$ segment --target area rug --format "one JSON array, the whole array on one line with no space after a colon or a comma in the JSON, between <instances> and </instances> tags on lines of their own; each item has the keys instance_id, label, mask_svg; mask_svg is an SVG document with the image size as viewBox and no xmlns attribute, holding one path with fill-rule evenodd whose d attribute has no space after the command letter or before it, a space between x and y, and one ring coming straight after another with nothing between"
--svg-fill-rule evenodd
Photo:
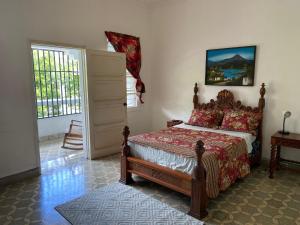
<instances>
[{"instance_id":1,"label":"area rug","mask_svg":"<svg viewBox=\"0 0 300 225\"><path fill-rule=\"evenodd\" d=\"M56 207L55 208L59 213L73 225L132 225L130 224L139 225L180 225L186 224L187 225L203 225L204 223L157 200L129 186L118 183L114 183L109 185L76 199Z\"/></svg>"}]
</instances>

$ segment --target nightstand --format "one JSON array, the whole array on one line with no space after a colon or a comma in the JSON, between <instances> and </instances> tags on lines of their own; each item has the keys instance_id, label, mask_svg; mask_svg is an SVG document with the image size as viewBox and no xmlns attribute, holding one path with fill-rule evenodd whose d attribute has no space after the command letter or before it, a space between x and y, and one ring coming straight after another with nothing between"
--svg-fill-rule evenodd
<instances>
[{"instance_id":1,"label":"nightstand","mask_svg":"<svg viewBox=\"0 0 300 225\"><path fill-rule=\"evenodd\" d=\"M182 123L184 122L181 120L170 120L168 121L167 122L167 127L170 127L181 124Z\"/></svg>"},{"instance_id":2,"label":"nightstand","mask_svg":"<svg viewBox=\"0 0 300 225\"><path fill-rule=\"evenodd\" d=\"M292 133L288 135L283 135L278 132L271 136L271 154L269 166L270 178L273 178L273 174L275 169L279 167L280 163L280 161L284 161L296 163L300 163L295 161L284 159L283 160L280 156L281 150L281 146L289 147L297 149L300 149L300 134Z\"/></svg>"}]
</instances>

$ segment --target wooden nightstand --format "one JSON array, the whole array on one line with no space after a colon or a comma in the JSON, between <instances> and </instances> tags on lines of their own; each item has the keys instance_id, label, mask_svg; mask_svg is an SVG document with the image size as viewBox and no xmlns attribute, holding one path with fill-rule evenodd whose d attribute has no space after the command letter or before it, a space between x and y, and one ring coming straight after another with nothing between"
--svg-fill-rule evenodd
<instances>
[{"instance_id":1,"label":"wooden nightstand","mask_svg":"<svg viewBox=\"0 0 300 225\"><path fill-rule=\"evenodd\" d=\"M184 122L181 120L170 120L168 121L167 122L167 127L170 127L181 124L182 123Z\"/></svg>"},{"instance_id":2,"label":"wooden nightstand","mask_svg":"<svg viewBox=\"0 0 300 225\"><path fill-rule=\"evenodd\" d=\"M284 161L296 163L300 163L295 161L283 159L280 157L281 147L282 146L289 147L297 149L300 149L300 134L292 133L288 135L283 135L278 132L271 136L271 154L269 166L270 178L273 178L273 174L275 169L279 167L280 163L280 161Z\"/></svg>"}]
</instances>

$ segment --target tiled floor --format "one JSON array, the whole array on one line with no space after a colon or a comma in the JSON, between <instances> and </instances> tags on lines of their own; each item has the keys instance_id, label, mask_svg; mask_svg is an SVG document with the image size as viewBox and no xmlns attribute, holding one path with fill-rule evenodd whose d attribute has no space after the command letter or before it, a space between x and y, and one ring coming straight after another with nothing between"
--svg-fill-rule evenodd
<instances>
[{"instance_id":1,"label":"tiled floor","mask_svg":"<svg viewBox=\"0 0 300 225\"><path fill-rule=\"evenodd\" d=\"M80 196L92 190L117 181L119 177L119 156L116 155L93 161L86 160L82 151L65 150L60 148L61 140L58 142L49 141L42 144L41 156L42 166L42 176L26 180L16 184L10 185L0 190L0 225L15 224L56 224L62 225L69 223L54 210L55 206ZM238 182L217 198L209 202L209 215L205 220L212 224L280 224L285 225L300 224L300 175L289 171L283 170L277 172L273 180L269 179L263 166L252 171L251 175L242 181ZM139 179L134 185L138 189L182 211L187 212L189 207L189 199L182 195L157 185Z\"/></svg>"},{"instance_id":2,"label":"tiled floor","mask_svg":"<svg viewBox=\"0 0 300 225\"><path fill-rule=\"evenodd\" d=\"M62 203L80 196L89 191L100 187L117 180L118 176L116 172L118 169L117 156L109 157L98 161L89 161L84 158L84 152L71 150L61 149L62 140L44 141L40 146L41 158L42 176L24 181L7 187L0 191L0 224L58 224L68 224L54 209L55 206ZM111 172L106 172L109 167Z\"/></svg>"},{"instance_id":3,"label":"tiled floor","mask_svg":"<svg viewBox=\"0 0 300 225\"><path fill-rule=\"evenodd\" d=\"M56 168L60 168L65 166L72 162L74 162L78 160L84 159L85 155L84 151L82 150L72 150L61 148L63 142L63 138L59 138L61 139L56 139L52 140L44 141L40 143L40 153L41 165L42 173L48 172L51 171Z\"/></svg>"}]
</instances>

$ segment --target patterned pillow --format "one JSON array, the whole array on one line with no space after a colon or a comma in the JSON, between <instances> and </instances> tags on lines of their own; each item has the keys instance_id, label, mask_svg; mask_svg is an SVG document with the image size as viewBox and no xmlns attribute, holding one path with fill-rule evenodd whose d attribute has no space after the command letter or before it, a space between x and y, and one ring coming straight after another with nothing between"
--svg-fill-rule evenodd
<instances>
[{"instance_id":1,"label":"patterned pillow","mask_svg":"<svg viewBox=\"0 0 300 225\"><path fill-rule=\"evenodd\" d=\"M194 109L188 122L189 125L199 126L203 127L212 128L216 128L218 127L219 117L218 112L213 110Z\"/></svg>"},{"instance_id":2,"label":"patterned pillow","mask_svg":"<svg viewBox=\"0 0 300 225\"><path fill-rule=\"evenodd\" d=\"M256 136L256 131L262 118L261 114L259 113L250 112L240 110L240 111L226 111L222 122L221 129L228 130L247 132L251 133Z\"/></svg>"},{"instance_id":3,"label":"patterned pillow","mask_svg":"<svg viewBox=\"0 0 300 225\"><path fill-rule=\"evenodd\" d=\"M262 119L262 115L261 113L247 112L249 116L248 121L249 125L249 129L252 134L255 135L256 135L256 132L260 123Z\"/></svg>"}]
</instances>

